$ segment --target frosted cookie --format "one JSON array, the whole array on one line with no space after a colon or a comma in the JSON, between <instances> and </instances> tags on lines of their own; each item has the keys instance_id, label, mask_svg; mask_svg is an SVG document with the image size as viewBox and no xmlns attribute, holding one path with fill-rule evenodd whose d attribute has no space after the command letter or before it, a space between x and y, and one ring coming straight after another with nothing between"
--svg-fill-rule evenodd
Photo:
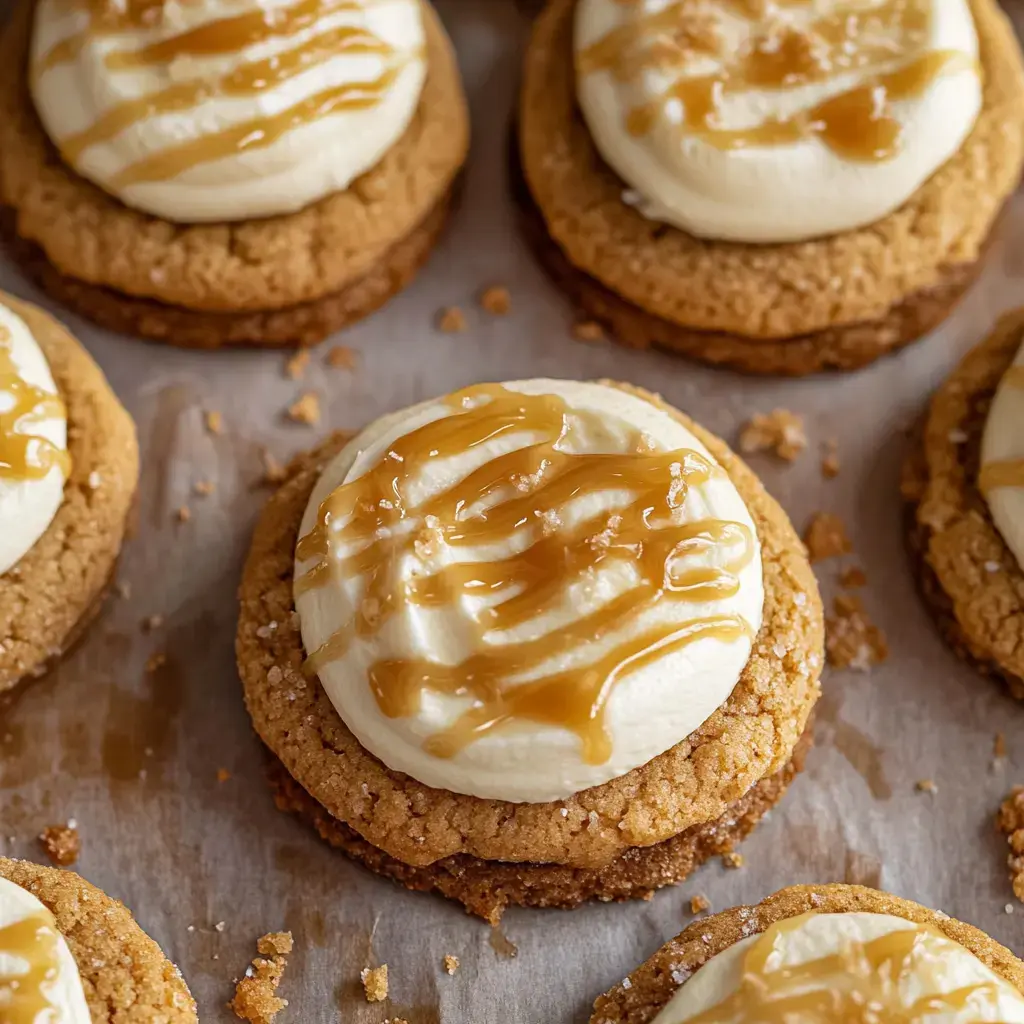
<instances>
[{"instance_id":1,"label":"frosted cookie","mask_svg":"<svg viewBox=\"0 0 1024 1024\"><path fill-rule=\"evenodd\" d=\"M310 344L376 309L410 281L437 241L468 146L468 116L455 56L434 9L422 0L296 0L185 3L178 0L38 0L24 0L0 41L0 200L6 205L22 259L54 296L104 326L186 346Z\"/></svg>"},{"instance_id":2,"label":"frosted cookie","mask_svg":"<svg viewBox=\"0 0 1024 1024\"><path fill-rule=\"evenodd\" d=\"M968 354L932 398L925 424L906 469L904 485L912 550L919 561L921 586L946 638L959 653L1006 681L1015 697L1024 699L1024 311L1004 315L990 336Z\"/></svg>"},{"instance_id":3,"label":"frosted cookie","mask_svg":"<svg viewBox=\"0 0 1024 1024\"><path fill-rule=\"evenodd\" d=\"M591 1024L687 1024L776 1020L796 1022L848 1020L896 1020L1024 1023L1024 962L980 930L912 902L861 886L834 884L786 888L755 906L738 907L695 922L619 985L596 1001Z\"/></svg>"},{"instance_id":4,"label":"frosted cookie","mask_svg":"<svg viewBox=\"0 0 1024 1024\"><path fill-rule=\"evenodd\" d=\"M507 904L570 907L584 900L636 898L682 878L711 855L728 851L780 797L803 762L822 661L822 612L804 551L784 513L725 445L656 397L625 385L536 380L471 388L382 418L351 440L338 437L296 462L261 516L243 575L237 657L255 730L275 757L278 803L310 820L326 839L373 869L416 889L435 889L495 922Z\"/></svg>"},{"instance_id":5,"label":"frosted cookie","mask_svg":"<svg viewBox=\"0 0 1024 1024\"><path fill-rule=\"evenodd\" d=\"M627 346L659 348L756 373L802 374L827 369L852 370L921 336L942 321L973 278L999 211L1019 180L1024 152L1024 79L1020 50L1008 21L993 0L869 0L870 18L842 0L816 4L661 3L656 0L553 0L536 22L527 56L519 116L520 198L529 235L541 257L582 310Z\"/></svg>"},{"instance_id":6,"label":"frosted cookie","mask_svg":"<svg viewBox=\"0 0 1024 1024\"><path fill-rule=\"evenodd\" d=\"M46 868L31 863L0 858L0 1019L6 1024L41 1024L52 1020L67 1024L113 1024L124 1020L146 1024L194 1024L198 1020L195 1003L177 968L169 962L154 941L145 934L124 906L70 871Z\"/></svg>"},{"instance_id":7,"label":"frosted cookie","mask_svg":"<svg viewBox=\"0 0 1024 1024\"><path fill-rule=\"evenodd\" d=\"M88 354L66 329L42 310L0 293L0 694L22 680L40 675L85 632L113 576L138 480L139 458L133 422Z\"/></svg>"}]
</instances>

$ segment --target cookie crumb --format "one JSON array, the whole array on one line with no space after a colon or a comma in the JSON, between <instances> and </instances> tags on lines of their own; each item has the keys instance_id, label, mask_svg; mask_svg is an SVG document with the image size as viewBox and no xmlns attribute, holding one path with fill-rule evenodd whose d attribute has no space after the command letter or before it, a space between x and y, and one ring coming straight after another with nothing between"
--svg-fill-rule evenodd
<instances>
[{"instance_id":1,"label":"cookie crumb","mask_svg":"<svg viewBox=\"0 0 1024 1024\"><path fill-rule=\"evenodd\" d=\"M265 485L278 485L284 481L287 475L285 467L276 459L268 449L264 448L260 451L264 469L264 474L261 482Z\"/></svg>"},{"instance_id":2,"label":"cookie crumb","mask_svg":"<svg viewBox=\"0 0 1024 1024\"><path fill-rule=\"evenodd\" d=\"M45 828L38 838L43 849L52 862L57 866L66 868L72 865L77 861L81 847L78 830L69 823L64 825L52 825Z\"/></svg>"},{"instance_id":3,"label":"cookie crumb","mask_svg":"<svg viewBox=\"0 0 1024 1024\"><path fill-rule=\"evenodd\" d=\"M450 954L446 954L443 961L445 970L448 975L454 975L460 966L459 958Z\"/></svg>"},{"instance_id":4,"label":"cookie crumb","mask_svg":"<svg viewBox=\"0 0 1024 1024\"><path fill-rule=\"evenodd\" d=\"M145 618L142 622L142 628L144 632L151 632L160 628L164 622L164 617L158 613Z\"/></svg>"},{"instance_id":5,"label":"cookie crumb","mask_svg":"<svg viewBox=\"0 0 1024 1024\"><path fill-rule=\"evenodd\" d=\"M444 333L464 333L467 329L466 317L460 307L453 306L442 309L437 315L437 328Z\"/></svg>"},{"instance_id":6,"label":"cookie crumb","mask_svg":"<svg viewBox=\"0 0 1024 1024\"><path fill-rule=\"evenodd\" d=\"M743 427L739 439L739 447L745 454L769 450L787 462L794 462L808 445L802 417L782 408L777 408L768 414L757 414Z\"/></svg>"},{"instance_id":7,"label":"cookie crumb","mask_svg":"<svg viewBox=\"0 0 1024 1024\"><path fill-rule=\"evenodd\" d=\"M1024 901L1024 786L1015 786L999 808L996 821L998 829L1006 835L1010 851L1007 861L1010 871L1013 890L1018 900Z\"/></svg>"},{"instance_id":8,"label":"cookie crumb","mask_svg":"<svg viewBox=\"0 0 1024 1024\"><path fill-rule=\"evenodd\" d=\"M346 346L340 345L335 345L327 353L326 361L332 368L351 370L355 368L357 357L355 351Z\"/></svg>"},{"instance_id":9,"label":"cookie crumb","mask_svg":"<svg viewBox=\"0 0 1024 1024\"><path fill-rule=\"evenodd\" d=\"M208 480L197 480L193 486L193 490L197 495L204 496L208 496L214 493L215 489L215 482Z\"/></svg>"},{"instance_id":10,"label":"cookie crumb","mask_svg":"<svg viewBox=\"0 0 1024 1024\"><path fill-rule=\"evenodd\" d=\"M232 778L230 771L224 768L219 768L216 777L218 783L224 783Z\"/></svg>"},{"instance_id":11,"label":"cookie crumb","mask_svg":"<svg viewBox=\"0 0 1024 1024\"><path fill-rule=\"evenodd\" d=\"M360 975L364 989L366 1002L379 1002L387 999L389 986L387 963L375 968L364 968Z\"/></svg>"},{"instance_id":12,"label":"cookie crumb","mask_svg":"<svg viewBox=\"0 0 1024 1024\"><path fill-rule=\"evenodd\" d=\"M145 668L146 673L151 674L157 671L167 663L167 655L162 652L156 652L150 656L146 663Z\"/></svg>"},{"instance_id":13,"label":"cookie crumb","mask_svg":"<svg viewBox=\"0 0 1024 1024\"><path fill-rule=\"evenodd\" d=\"M709 910L711 906L710 901L705 896L698 894L690 898L690 914L697 915L703 913Z\"/></svg>"},{"instance_id":14,"label":"cookie crumb","mask_svg":"<svg viewBox=\"0 0 1024 1024\"><path fill-rule=\"evenodd\" d=\"M849 589L856 589L861 588L867 585L868 580L865 572L859 567L854 566L843 570L839 577L839 582L842 587Z\"/></svg>"},{"instance_id":15,"label":"cookie crumb","mask_svg":"<svg viewBox=\"0 0 1024 1024\"><path fill-rule=\"evenodd\" d=\"M493 286L486 289L481 293L479 301L482 308L491 315L498 316L506 316L511 310L511 298L508 288L501 286Z\"/></svg>"},{"instance_id":16,"label":"cookie crumb","mask_svg":"<svg viewBox=\"0 0 1024 1024\"><path fill-rule=\"evenodd\" d=\"M829 664L838 669L850 668L860 671L868 671L872 666L884 662L888 656L888 644L883 632L871 622L859 599L852 595L840 594L834 599L835 614L826 619L826 648Z\"/></svg>"},{"instance_id":17,"label":"cookie crumb","mask_svg":"<svg viewBox=\"0 0 1024 1024\"><path fill-rule=\"evenodd\" d=\"M836 439L831 438L824 441L821 468L821 474L826 479L833 479L839 475L841 469L838 453L838 443Z\"/></svg>"},{"instance_id":18,"label":"cookie crumb","mask_svg":"<svg viewBox=\"0 0 1024 1024\"><path fill-rule=\"evenodd\" d=\"M572 328L572 335L577 340L586 343L597 343L605 340L605 332L601 324L596 321L590 320L575 323Z\"/></svg>"},{"instance_id":19,"label":"cookie crumb","mask_svg":"<svg viewBox=\"0 0 1024 1024\"><path fill-rule=\"evenodd\" d=\"M915 790L918 792L924 792L935 795L939 790L934 780L929 778L920 780L915 783Z\"/></svg>"},{"instance_id":20,"label":"cookie crumb","mask_svg":"<svg viewBox=\"0 0 1024 1024\"><path fill-rule=\"evenodd\" d=\"M179 523L186 523L190 521L192 513L188 506L182 505L176 511L175 515Z\"/></svg>"},{"instance_id":21,"label":"cookie crumb","mask_svg":"<svg viewBox=\"0 0 1024 1024\"><path fill-rule=\"evenodd\" d=\"M845 524L839 516L831 513L818 512L813 515L806 528L803 539L812 563L843 555L852 551L852 545L846 532Z\"/></svg>"},{"instance_id":22,"label":"cookie crumb","mask_svg":"<svg viewBox=\"0 0 1024 1024\"><path fill-rule=\"evenodd\" d=\"M308 349L300 349L287 360L285 367L286 376L294 380L299 379L303 377L310 361L310 355Z\"/></svg>"},{"instance_id":23,"label":"cookie crumb","mask_svg":"<svg viewBox=\"0 0 1024 1024\"><path fill-rule=\"evenodd\" d=\"M310 426L319 423L321 414L319 398L314 392L306 392L286 410L288 418L295 422Z\"/></svg>"},{"instance_id":24,"label":"cookie crumb","mask_svg":"<svg viewBox=\"0 0 1024 1024\"><path fill-rule=\"evenodd\" d=\"M234 998L228 1005L235 1015L254 1024L270 1024L276 1015L288 1005L287 1001L276 996L276 991L282 979L287 963L287 956L294 949L291 932L281 933L268 933L257 941L257 950L262 955L254 958L244 977L238 981Z\"/></svg>"},{"instance_id":25,"label":"cookie crumb","mask_svg":"<svg viewBox=\"0 0 1024 1024\"><path fill-rule=\"evenodd\" d=\"M1003 759L1007 756L1007 750L1005 734L1001 732L996 732L993 743L993 755L996 760Z\"/></svg>"},{"instance_id":26,"label":"cookie crumb","mask_svg":"<svg viewBox=\"0 0 1024 1024\"><path fill-rule=\"evenodd\" d=\"M725 867L731 869L740 869L744 864L744 858L742 854L734 851L730 851L721 855L722 862Z\"/></svg>"},{"instance_id":27,"label":"cookie crumb","mask_svg":"<svg viewBox=\"0 0 1024 1024\"><path fill-rule=\"evenodd\" d=\"M220 435L223 431L223 419L221 413L215 410L209 410L204 413L205 426L208 432L214 435Z\"/></svg>"}]
</instances>

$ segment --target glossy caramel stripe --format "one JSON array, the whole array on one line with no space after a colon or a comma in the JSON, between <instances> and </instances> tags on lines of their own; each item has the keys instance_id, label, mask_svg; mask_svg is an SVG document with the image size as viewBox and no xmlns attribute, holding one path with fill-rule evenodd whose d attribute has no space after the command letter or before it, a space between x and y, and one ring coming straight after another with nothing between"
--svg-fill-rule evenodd
<instances>
[{"instance_id":1,"label":"glossy caramel stripe","mask_svg":"<svg viewBox=\"0 0 1024 1024\"><path fill-rule=\"evenodd\" d=\"M59 141L60 151L67 162L74 163L88 147L115 137L143 119L188 109L214 97L224 96L233 98L253 94L278 85L302 73L317 64L338 54L370 53L390 56L393 52L392 48L370 32L358 27L336 26L308 40L300 46L261 60L242 65L223 77L211 81L199 80L177 84L159 92L122 103L112 108L88 129Z\"/></svg>"},{"instance_id":2,"label":"glossy caramel stripe","mask_svg":"<svg viewBox=\"0 0 1024 1024\"><path fill-rule=\"evenodd\" d=\"M980 1003L994 1004L998 995L994 982L970 984L944 994L923 996L908 1005L902 996L909 989L903 981L919 969L931 974L941 967L941 959L952 941L926 924L894 931L867 942L851 941L840 954L821 957L802 964L778 968L778 948L787 935L798 930L815 916L814 912L775 923L759 936L744 956L742 979L737 989L715 1006L690 1018L687 1024L785 1024L796 1019L806 1024L865 1024L868 1020L908 1024L941 1014L960 1013Z\"/></svg>"},{"instance_id":3,"label":"glossy caramel stripe","mask_svg":"<svg viewBox=\"0 0 1024 1024\"><path fill-rule=\"evenodd\" d=\"M346 651L353 637L374 635L389 617L408 605L446 606L468 596L497 595L499 602L479 610L473 623L475 652L460 665L446 666L419 659L386 659L371 666L369 683L382 713L392 718L414 714L424 691L473 697L473 706L450 728L424 745L435 756L450 757L472 741L511 721L526 720L564 727L580 737L585 759L597 764L612 752L602 716L612 690L628 672L705 637L730 642L752 635L748 623L730 615L652 626L626 641L615 637L653 606L718 600L738 592L738 574L754 558L754 539L746 525L713 519L680 524L677 514L690 487L722 472L698 452L639 450L627 454L573 455L556 447L571 428L568 406L554 395L526 396L495 386L480 386L450 397L453 412L396 440L384 457L361 478L337 488L319 507L317 525L297 543L297 560L317 562L295 585L298 595L337 576L367 578L362 609L307 659L307 671L314 673ZM535 639L500 646L485 642L487 632L508 630L533 620L555 607L568 585L611 563L625 561L636 565L640 583L585 617ZM496 457L414 510L405 508L405 489L429 461L451 457L515 432L529 430L543 440ZM409 553L429 557L430 545L442 542L452 547L508 545L518 553L487 562L450 564L431 575L400 581L393 570ZM559 511L587 492L626 489L634 496L625 506L565 525ZM570 655L589 644L611 642L609 649L586 665L510 686L509 678L538 672L550 659ZM721 550L718 566L687 567L687 559ZM417 531L394 531L410 515L425 526ZM585 421L594 414L571 414Z\"/></svg>"},{"instance_id":4,"label":"glossy caramel stripe","mask_svg":"<svg viewBox=\"0 0 1024 1024\"><path fill-rule=\"evenodd\" d=\"M58 935L51 915L47 912L41 912L30 917L0 929L0 953L25 962L29 966L26 972L7 974L0 972L0 1020L5 1024L35 1024L36 1020L57 1021L58 1010L48 995L49 986L56 980L59 971L58 948Z\"/></svg>"},{"instance_id":5,"label":"glossy caramel stripe","mask_svg":"<svg viewBox=\"0 0 1024 1024\"><path fill-rule=\"evenodd\" d=\"M26 382L19 374L11 353L11 341L4 330L0 327L0 393L8 396L7 401L13 400L13 406L0 414L0 479L18 481L43 479L55 465L59 466L66 480L70 473L71 463L69 454L53 445L48 439L28 432L32 425L48 418L56 418L65 416L64 403L59 397Z\"/></svg>"},{"instance_id":6,"label":"glossy caramel stripe","mask_svg":"<svg viewBox=\"0 0 1024 1024\"><path fill-rule=\"evenodd\" d=\"M211 162L239 153L267 147L292 130L339 112L374 107L404 69L400 66L390 68L376 79L366 82L344 83L311 96L276 115L248 120L223 130L156 153L127 167L113 179L113 188L120 189L143 183L168 180L186 172L199 164Z\"/></svg>"},{"instance_id":7,"label":"glossy caramel stripe","mask_svg":"<svg viewBox=\"0 0 1024 1024\"><path fill-rule=\"evenodd\" d=\"M1024 487L1024 458L988 462L981 467L979 475L979 488L984 495L995 489L1011 487Z\"/></svg>"}]
</instances>

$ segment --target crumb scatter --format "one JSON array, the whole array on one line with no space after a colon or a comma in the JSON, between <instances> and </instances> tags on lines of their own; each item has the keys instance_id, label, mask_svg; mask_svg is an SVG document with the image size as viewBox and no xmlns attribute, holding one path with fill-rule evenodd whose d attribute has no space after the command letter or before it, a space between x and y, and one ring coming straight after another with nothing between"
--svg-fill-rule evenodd
<instances>
[{"instance_id":1,"label":"crumb scatter","mask_svg":"<svg viewBox=\"0 0 1024 1024\"><path fill-rule=\"evenodd\" d=\"M818 562L850 553L852 549L852 544L848 536L844 522L839 516L832 513L818 512L813 515L805 529L804 540L812 563Z\"/></svg>"},{"instance_id":2,"label":"crumb scatter","mask_svg":"<svg viewBox=\"0 0 1024 1024\"><path fill-rule=\"evenodd\" d=\"M257 950L260 955L253 959L244 977L237 982L235 995L229 1006L237 1017L249 1021L253 1024L270 1024L280 1011L288 1005L287 1001L275 995L287 965L287 957L293 950L293 940L291 932L266 934L257 941Z\"/></svg>"},{"instance_id":3,"label":"crumb scatter","mask_svg":"<svg viewBox=\"0 0 1024 1024\"><path fill-rule=\"evenodd\" d=\"M77 861L81 847L80 837L78 831L71 823L60 825L52 825L45 828L39 836L39 842L49 858L55 865L66 868L72 865Z\"/></svg>"},{"instance_id":4,"label":"crumb scatter","mask_svg":"<svg viewBox=\"0 0 1024 1024\"><path fill-rule=\"evenodd\" d=\"M387 963L375 968L364 968L360 976L364 989L365 997L367 1002L379 1002L387 1000L389 984Z\"/></svg>"},{"instance_id":5,"label":"crumb scatter","mask_svg":"<svg viewBox=\"0 0 1024 1024\"><path fill-rule=\"evenodd\" d=\"M455 306L443 308L439 313L437 319L437 325L439 330L444 333L464 333L467 329L467 324L465 316L461 308Z\"/></svg>"},{"instance_id":6,"label":"crumb scatter","mask_svg":"<svg viewBox=\"0 0 1024 1024\"><path fill-rule=\"evenodd\" d=\"M784 408L776 408L771 413L754 415L742 428L739 439L739 448L745 453L752 453L770 451L783 460L789 462L795 461L807 446L807 438L802 417Z\"/></svg>"},{"instance_id":7,"label":"crumb scatter","mask_svg":"<svg viewBox=\"0 0 1024 1024\"><path fill-rule=\"evenodd\" d=\"M480 296L480 305L488 313L495 316L506 316L511 310L511 298L508 288L501 286L492 286L483 290Z\"/></svg>"}]
</instances>

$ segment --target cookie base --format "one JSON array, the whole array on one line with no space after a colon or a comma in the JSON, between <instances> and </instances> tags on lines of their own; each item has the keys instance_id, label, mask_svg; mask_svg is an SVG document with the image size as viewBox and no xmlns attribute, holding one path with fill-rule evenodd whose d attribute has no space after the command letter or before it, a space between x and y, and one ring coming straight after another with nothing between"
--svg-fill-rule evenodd
<instances>
[{"instance_id":1,"label":"cookie base","mask_svg":"<svg viewBox=\"0 0 1024 1024\"><path fill-rule=\"evenodd\" d=\"M274 310L236 313L205 312L136 297L82 281L60 271L37 245L18 237L10 210L0 221L0 229L18 264L61 304L105 329L185 348L214 349L231 346L268 347L301 347L315 345L328 336L372 314L410 284L437 244L453 207L455 192L453 187L411 233L391 247L367 274L340 290L312 301Z\"/></svg>"},{"instance_id":2,"label":"cookie base","mask_svg":"<svg viewBox=\"0 0 1024 1024\"><path fill-rule=\"evenodd\" d=\"M354 830L333 816L290 776L282 763L273 754L269 775L278 809L294 814L312 826L326 842L379 875L389 878L411 890L435 892L463 904L467 911L497 926L507 906L570 909L592 899L608 902L650 898L657 889L680 882L711 857L732 851L736 843L744 839L783 795L801 769L813 742L810 723L793 751L790 761L777 773L759 781L716 821L694 826L674 837L652 846L631 848L601 869L582 869L559 865L489 861L461 854L421 867L409 866L370 844Z\"/></svg>"},{"instance_id":3,"label":"cookie base","mask_svg":"<svg viewBox=\"0 0 1024 1024\"><path fill-rule=\"evenodd\" d=\"M680 985L708 961L745 937L764 932L771 924L810 912L825 913L867 912L894 916L932 927L968 950L987 966L1019 990L1024 984L1024 964L1009 950L978 929L913 902L863 886L836 883L810 886L799 885L781 890L755 906L736 907L694 922L676 938L666 944L623 982L596 1000L590 1024L649 1024L668 1003Z\"/></svg>"},{"instance_id":4,"label":"cookie base","mask_svg":"<svg viewBox=\"0 0 1024 1024\"><path fill-rule=\"evenodd\" d=\"M917 431L903 473L903 494L906 505L905 527L907 547L920 592L946 642L958 656L982 673L1004 682L1015 699L1024 700L1024 660L1017 655L1014 631L1003 628L1003 623L1018 621L1024 613L1024 574L993 523L985 501L976 484L982 440L988 409L1003 374L1012 362L1024 333L1024 315L1018 312L1006 315L988 338L970 352L933 397L928 415Z\"/></svg>"},{"instance_id":5,"label":"cookie base","mask_svg":"<svg viewBox=\"0 0 1024 1024\"><path fill-rule=\"evenodd\" d=\"M802 376L820 372L857 370L921 338L947 318L979 274L984 261L943 268L939 285L910 295L877 320L847 325L784 339L755 339L734 334L692 328L661 318L628 301L573 264L549 234L542 213L530 194L520 162L517 141L512 141L511 180L523 236L546 272L588 320L598 321L614 341L632 349L660 348L698 361L757 375Z\"/></svg>"}]
</instances>

